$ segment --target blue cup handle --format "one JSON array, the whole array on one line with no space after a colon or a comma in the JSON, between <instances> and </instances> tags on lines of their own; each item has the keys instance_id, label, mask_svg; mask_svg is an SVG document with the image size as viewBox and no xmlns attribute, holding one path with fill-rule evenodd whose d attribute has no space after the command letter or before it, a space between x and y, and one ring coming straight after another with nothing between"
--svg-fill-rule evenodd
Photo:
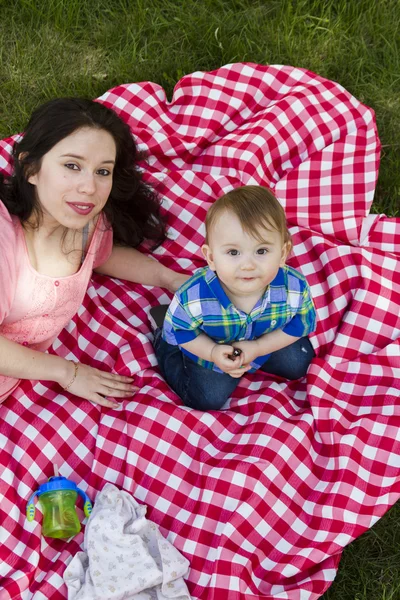
<instances>
[{"instance_id":1,"label":"blue cup handle","mask_svg":"<svg viewBox=\"0 0 400 600\"><path fill-rule=\"evenodd\" d=\"M26 509L26 516L28 521L30 522L34 520L35 512L35 506L34 501L36 494L37 496L37 492L36 492L31 495L31 496L28 501Z\"/></svg>"},{"instance_id":2,"label":"blue cup handle","mask_svg":"<svg viewBox=\"0 0 400 600\"><path fill-rule=\"evenodd\" d=\"M77 487L77 491L79 495L80 495L84 502L84 513L86 517L89 517L92 511L92 505L88 497L84 491Z\"/></svg>"}]
</instances>

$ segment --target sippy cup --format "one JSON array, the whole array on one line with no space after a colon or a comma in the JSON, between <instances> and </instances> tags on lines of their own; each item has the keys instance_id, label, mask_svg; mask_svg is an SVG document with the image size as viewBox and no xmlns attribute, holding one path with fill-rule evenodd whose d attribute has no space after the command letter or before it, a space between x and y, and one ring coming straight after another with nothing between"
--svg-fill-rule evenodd
<instances>
[{"instance_id":1,"label":"sippy cup","mask_svg":"<svg viewBox=\"0 0 400 600\"><path fill-rule=\"evenodd\" d=\"M48 482L40 485L39 488L30 498L27 505L26 514L28 521L33 521L35 513L34 497L37 495L43 508L43 519L42 534L47 537L56 538L69 538L75 536L81 530L81 525L75 510L75 504L78 494L84 499L84 512L85 516L89 517L92 510L92 505L87 495L71 481L63 477L58 475L58 470L55 465L55 475L49 478Z\"/></svg>"}]
</instances>

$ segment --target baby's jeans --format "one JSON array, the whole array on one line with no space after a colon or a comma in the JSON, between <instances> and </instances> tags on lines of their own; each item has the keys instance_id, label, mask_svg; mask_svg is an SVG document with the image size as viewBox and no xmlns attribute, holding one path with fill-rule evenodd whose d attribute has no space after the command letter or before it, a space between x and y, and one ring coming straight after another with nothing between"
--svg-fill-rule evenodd
<instances>
[{"instance_id":1,"label":"baby's jeans","mask_svg":"<svg viewBox=\"0 0 400 600\"><path fill-rule=\"evenodd\" d=\"M220 373L203 367L192 360L176 345L168 344L162 337L162 331L159 327L154 334L154 348L161 372L170 387L179 395L186 406L203 411L218 410L223 406L237 386L240 380L225 373ZM297 379L304 376L311 361L315 354L308 337L303 337L292 344L272 354L260 369L265 372L277 375L289 379Z\"/></svg>"}]
</instances>

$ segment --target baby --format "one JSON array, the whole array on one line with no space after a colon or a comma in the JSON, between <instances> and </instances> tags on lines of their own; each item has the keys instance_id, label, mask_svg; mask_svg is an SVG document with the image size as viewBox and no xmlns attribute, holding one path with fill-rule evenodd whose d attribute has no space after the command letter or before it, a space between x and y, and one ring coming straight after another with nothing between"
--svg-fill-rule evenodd
<instances>
[{"instance_id":1,"label":"baby","mask_svg":"<svg viewBox=\"0 0 400 600\"><path fill-rule=\"evenodd\" d=\"M154 345L161 372L171 387L182 399L186 405L199 410L218 410L223 406L238 384L240 378L245 372L259 369L289 379L296 379L305 375L310 362L315 354L307 335L315 330L316 316L308 285L304 276L285 264L292 247L284 210L269 189L259 186L245 186L233 190L217 200L208 211L206 218L206 236L202 251L209 266L197 270L177 291L167 311L161 328L166 307L156 307L150 310L151 317L156 326Z\"/></svg>"}]
</instances>

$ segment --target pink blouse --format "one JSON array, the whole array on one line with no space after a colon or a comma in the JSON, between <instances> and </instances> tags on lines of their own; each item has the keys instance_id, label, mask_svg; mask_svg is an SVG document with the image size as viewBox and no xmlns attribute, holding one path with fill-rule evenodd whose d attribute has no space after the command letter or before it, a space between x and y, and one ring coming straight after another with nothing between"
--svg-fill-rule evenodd
<instances>
[{"instance_id":1,"label":"pink blouse","mask_svg":"<svg viewBox=\"0 0 400 600\"><path fill-rule=\"evenodd\" d=\"M0 335L35 350L43 351L49 348L61 331L78 311L84 297L93 269L107 261L112 251L113 239L112 229L107 227L105 217L101 214L97 221L84 261L77 273L60 278L39 274L31 265L22 226L18 218L10 214L0 200ZM0 375L0 403L17 387L19 380Z\"/></svg>"}]
</instances>

